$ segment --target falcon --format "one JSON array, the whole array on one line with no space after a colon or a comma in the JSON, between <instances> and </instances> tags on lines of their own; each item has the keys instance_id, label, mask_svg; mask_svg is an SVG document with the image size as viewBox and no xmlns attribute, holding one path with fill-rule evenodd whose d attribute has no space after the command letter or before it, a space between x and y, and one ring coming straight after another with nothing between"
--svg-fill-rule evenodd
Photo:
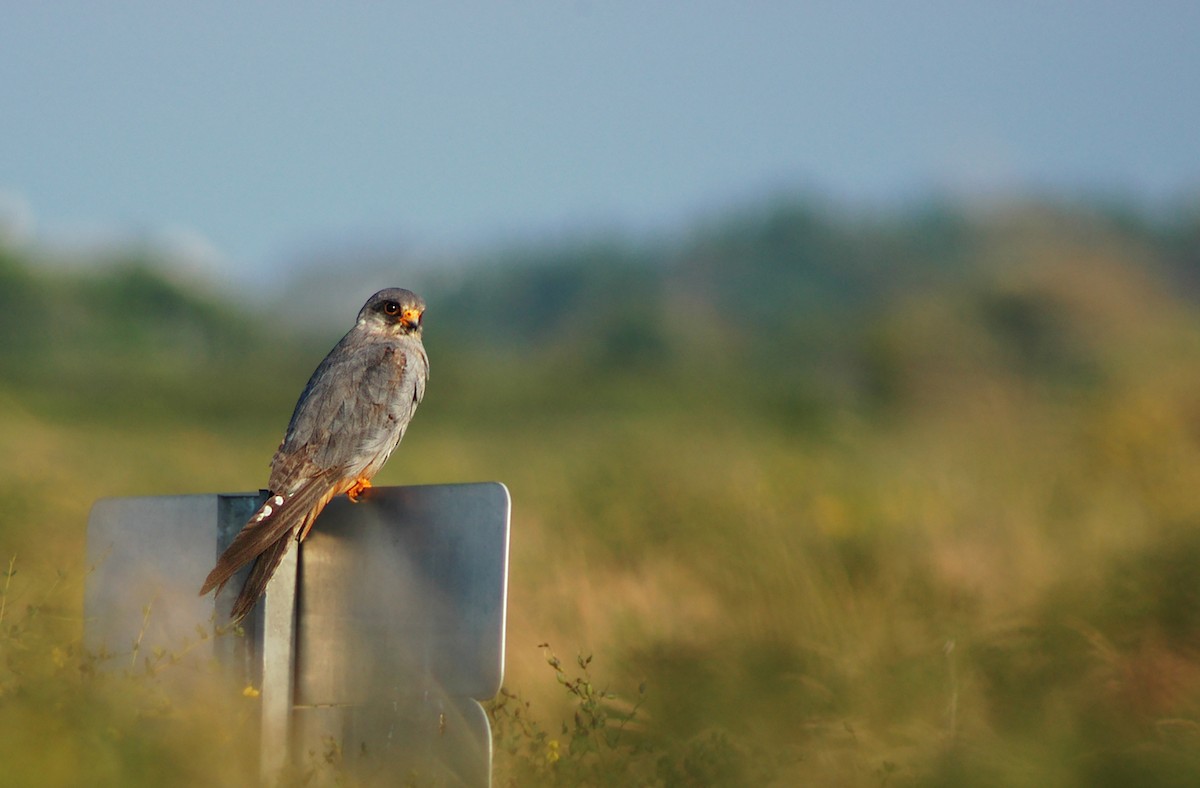
<instances>
[{"instance_id":1,"label":"falcon","mask_svg":"<svg viewBox=\"0 0 1200 788\"><path fill-rule=\"evenodd\" d=\"M201 595L220 589L247 563L255 563L232 609L231 622L240 621L254 606L293 540L302 542L325 506L335 497L344 493L355 503L401 440L425 390L430 366L421 340L424 300L409 290L392 287L373 294L359 311L356 323L317 367L299 398L284 437L272 460L267 498L218 559L200 590Z\"/></svg>"}]
</instances>

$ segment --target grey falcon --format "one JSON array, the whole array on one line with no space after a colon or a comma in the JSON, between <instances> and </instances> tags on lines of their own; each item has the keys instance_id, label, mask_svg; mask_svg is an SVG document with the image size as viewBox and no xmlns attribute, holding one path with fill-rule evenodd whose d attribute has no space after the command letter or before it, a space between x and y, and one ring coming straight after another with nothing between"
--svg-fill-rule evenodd
<instances>
[{"instance_id":1,"label":"grey falcon","mask_svg":"<svg viewBox=\"0 0 1200 788\"><path fill-rule=\"evenodd\" d=\"M299 398L284 437L272 460L267 498L218 559L200 590L201 595L222 587L249 561L256 562L232 610L231 621L239 621L253 608L293 540L302 542L325 505L343 492L356 502L402 439L425 390L430 365L422 343L423 299L407 289L389 288L373 294L359 311L356 323L316 368Z\"/></svg>"}]
</instances>

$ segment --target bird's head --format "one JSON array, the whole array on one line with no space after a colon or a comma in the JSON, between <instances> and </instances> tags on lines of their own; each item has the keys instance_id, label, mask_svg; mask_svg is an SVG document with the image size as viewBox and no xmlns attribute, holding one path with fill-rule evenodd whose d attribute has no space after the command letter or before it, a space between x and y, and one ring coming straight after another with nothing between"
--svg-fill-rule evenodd
<instances>
[{"instance_id":1,"label":"bird's head","mask_svg":"<svg viewBox=\"0 0 1200 788\"><path fill-rule=\"evenodd\" d=\"M409 290L398 288L389 288L380 291L371 296L359 312L357 324L392 336L410 335L420 337L425 303L419 296Z\"/></svg>"}]
</instances>

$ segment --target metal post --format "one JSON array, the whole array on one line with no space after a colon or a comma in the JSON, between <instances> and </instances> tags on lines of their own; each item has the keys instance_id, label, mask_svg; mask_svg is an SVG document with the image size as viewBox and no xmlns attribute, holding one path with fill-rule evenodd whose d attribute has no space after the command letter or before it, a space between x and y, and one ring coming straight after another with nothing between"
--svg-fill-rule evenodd
<instances>
[{"instance_id":1,"label":"metal post","mask_svg":"<svg viewBox=\"0 0 1200 788\"><path fill-rule=\"evenodd\" d=\"M261 715L261 773L264 784L272 785L287 763L289 754L295 671L295 639L297 572L299 561L300 544L295 544L285 553L275 573L269 582L262 602L263 608Z\"/></svg>"}]
</instances>

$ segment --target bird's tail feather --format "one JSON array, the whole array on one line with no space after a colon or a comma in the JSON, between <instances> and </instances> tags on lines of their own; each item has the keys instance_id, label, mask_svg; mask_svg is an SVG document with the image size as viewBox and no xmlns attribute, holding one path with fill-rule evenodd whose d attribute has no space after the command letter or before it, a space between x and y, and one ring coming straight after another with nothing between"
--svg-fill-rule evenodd
<instances>
[{"instance_id":1,"label":"bird's tail feather","mask_svg":"<svg viewBox=\"0 0 1200 788\"><path fill-rule=\"evenodd\" d=\"M214 589L220 590L241 568L254 559L259 559L239 599L239 604L246 595L252 580L261 585L260 594L286 551L287 544L296 533L315 518L336 493L326 478L320 477L309 481L291 495L272 494L256 512L221 555L199 591L203 595ZM256 594L245 609L252 607Z\"/></svg>"},{"instance_id":2,"label":"bird's tail feather","mask_svg":"<svg viewBox=\"0 0 1200 788\"><path fill-rule=\"evenodd\" d=\"M230 620L234 622L240 621L252 608L265 591L266 587L292 542L291 533L285 533L258 556L248 577L232 608Z\"/></svg>"},{"instance_id":3,"label":"bird's tail feather","mask_svg":"<svg viewBox=\"0 0 1200 788\"><path fill-rule=\"evenodd\" d=\"M288 532L283 534L257 557L251 572L233 606L230 621L238 622L247 615L265 591L268 583L275 572L293 540L293 533L302 534L308 530L316 517L333 496L322 499L303 519L297 532Z\"/></svg>"}]
</instances>

